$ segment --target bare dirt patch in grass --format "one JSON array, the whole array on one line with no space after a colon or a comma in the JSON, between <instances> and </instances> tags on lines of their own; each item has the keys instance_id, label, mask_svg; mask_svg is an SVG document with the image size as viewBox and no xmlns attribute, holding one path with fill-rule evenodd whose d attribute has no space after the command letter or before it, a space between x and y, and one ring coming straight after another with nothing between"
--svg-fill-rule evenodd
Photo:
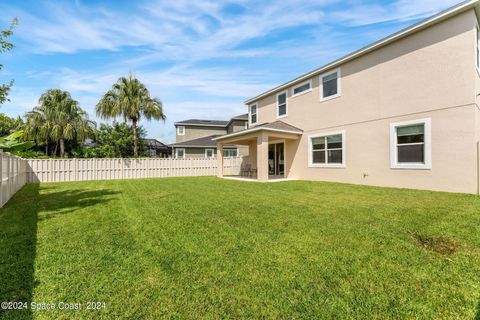
<instances>
[{"instance_id":1,"label":"bare dirt patch in grass","mask_svg":"<svg viewBox=\"0 0 480 320\"><path fill-rule=\"evenodd\" d=\"M458 249L460 247L460 243L456 240L445 236L432 236L424 235L416 233L410 233L414 240L421 246L427 250L443 255L451 255L455 253Z\"/></svg>"}]
</instances>

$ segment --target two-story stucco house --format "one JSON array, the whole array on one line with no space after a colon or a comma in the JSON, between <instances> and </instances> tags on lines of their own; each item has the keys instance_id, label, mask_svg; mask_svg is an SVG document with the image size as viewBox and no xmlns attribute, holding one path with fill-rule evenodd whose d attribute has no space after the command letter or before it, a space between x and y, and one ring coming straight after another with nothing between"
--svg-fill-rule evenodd
<instances>
[{"instance_id":1,"label":"two-story stucco house","mask_svg":"<svg viewBox=\"0 0 480 320\"><path fill-rule=\"evenodd\" d=\"M476 0L464 2L441 13L250 99L246 101L249 113L249 128L243 131L227 134L217 138L219 156L226 144L242 144L249 147L249 163L256 168L256 179L263 181L280 177L297 179L330 181L372 185L471 193L479 193L479 149L480 127L479 95L480 91L479 23L480 3ZM219 176L223 176L222 157L218 157Z\"/></svg>"},{"instance_id":2,"label":"two-story stucco house","mask_svg":"<svg viewBox=\"0 0 480 320\"><path fill-rule=\"evenodd\" d=\"M217 153L217 143L213 139L222 135L237 132L248 128L248 114L242 114L225 121L221 120L209 120L191 119L177 122L174 124L176 129L176 142L170 146L173 148L173 156L177 158L200 157L215 157ZM227 157L231 157L243 155L248 155L248 148L244 146L240 146L232 144L226 144L223 148L223 156Z\"/></svg>"}]
</instances>

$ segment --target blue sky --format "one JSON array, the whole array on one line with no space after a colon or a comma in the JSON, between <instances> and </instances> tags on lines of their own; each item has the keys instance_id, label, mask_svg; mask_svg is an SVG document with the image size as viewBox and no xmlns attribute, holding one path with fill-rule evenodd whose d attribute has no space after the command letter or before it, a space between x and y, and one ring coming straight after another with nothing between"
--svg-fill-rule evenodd
<instances>
[{"instance_id":1,"label":"blue sky","mask_svg":"<svg viewBox=\"0 0 480 320\"><path fill-rule=\"evenodd\" d=\"M189 118L224 119L247 111L243 103L246 99L311 70L457 3L459 0L399 0L387 1L285 0L257 1L253 0L225 1L182 0L168 1L36 1L0 0L0 26L7 27L11 18L18 17L20 23L11 39L17 47L11 52L0 55L4 68L0 73L0 84L15 78L15 84L10 95L11 100L0 107L0 111L11 116L22 115L35 106L41 93L50 88L58 88L69 91L95 121L94 108L101 96L118 78L131 72L147 85L152 95L158 97L163 101L167 119L165 123L143 121L149 136L167 142L173 142L175 135L173 122Z\"/></svg>"}]
</instances>

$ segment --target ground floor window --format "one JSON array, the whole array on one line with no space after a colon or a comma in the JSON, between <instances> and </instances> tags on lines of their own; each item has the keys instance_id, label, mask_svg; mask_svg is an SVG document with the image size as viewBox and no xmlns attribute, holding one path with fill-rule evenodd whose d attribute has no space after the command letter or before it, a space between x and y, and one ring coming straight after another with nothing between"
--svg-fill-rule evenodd
<instances>
[{"instance_id":1,"label":"ground floor window","mask_svg":"<svg viewBox=\"0 0 480 320\"><path fill-rule=\"evenodd\" d=\"M215 151L214 149L205 149L205 156L206 158L210 158L214 157Z\"/></svg>"},{"instance_id":2,"label":"ground floor window","mask_svg":"<svg viewBox=\"0 0 480 320\"><path fill-rule=\"evenodd\" d=\"M427 119L423 119L394 123L392 123L390 129L390 146L391 168L424 169L431 169L430 132L431 122L429 118Z\"/></svg>"},{"instance_id":3,"label":"ground floor window","mask_svg":"<svg viewBox=\"0 0 480 320\"><path fill-rule=\"evenodd\" d=\"M238 156L238 154L237 149L224 149L224 157L234 157Z\"/></svg>"},{"instance_id":4,"label":"ground floor window","mask_svg":"<svg viewBox=\"0 0 480 320\"><path fill-rule=\"evenodd\" d=\"M312 135L309 138L309 166L314 167L345 167L345 131L338 131L324 134Z\"/></svg>"},{"instance_id":5,"label":"ground floor window","mask_svg":"<svg viewBox=\"0 0 480 320\"><path fill-rule=\"evenodd\" d=\"M176 148L175 151L175 157L178 158L185 158L185 149L183 148Z\"/></svg>"}]
</instances>

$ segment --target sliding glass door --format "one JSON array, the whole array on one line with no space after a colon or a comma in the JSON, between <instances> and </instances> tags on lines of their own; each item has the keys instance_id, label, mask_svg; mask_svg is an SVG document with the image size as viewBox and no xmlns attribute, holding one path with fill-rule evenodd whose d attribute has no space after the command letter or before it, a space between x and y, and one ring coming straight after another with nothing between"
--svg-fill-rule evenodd
<instances>
[{"instance_id":1,"label":"sliding glass door","mask_svg":"<svg viewBox=\"0 0 480 320\"><path fill-rule=\"evenodd\" d=\"M274 144L269 144L268 157L268 168L269 176L284 176L285 165L284 154L284 143L276 143Z\"/></svg>"}]
</instances>

